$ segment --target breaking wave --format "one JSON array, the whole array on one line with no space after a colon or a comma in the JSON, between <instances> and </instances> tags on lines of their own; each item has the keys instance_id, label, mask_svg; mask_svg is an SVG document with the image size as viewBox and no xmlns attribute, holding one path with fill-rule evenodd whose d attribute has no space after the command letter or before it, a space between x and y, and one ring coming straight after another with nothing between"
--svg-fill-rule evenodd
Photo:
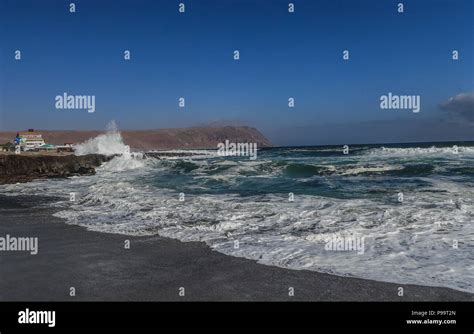
<instances>
[{"instance_id":1,"label":"breaking wave","mask_svg":"<svg viewBox=\"0 0 474 334\"><path fill-rule=\"evenodd\" d=\"M260 152L258 161L225 157L215 157L212 153L176 151L174 157L158 152L142 154L124 152L99 168L96 175L62 180L3 186L0 192L62 195L66 200L57 203L57 216L94 231L130 235L160 235L186 241L203 241L214 250L230 255L252 259L264 264L299 270L303 269L390 282L448 287L474 293L474 201L474 177L472 165L471 147L459 146L459 154L452 154L450 149L428 149L416 155L417 147L392 149L388 155L386 149L361 147L354 155L320 156L317 149L284 150L274 149ZM366 248L363 255L345 252L329 252L325 250L325 239L335 233L350 236L364 236ZM76 192L77 202L71 205L67 200L72 189ZM179 200L180 192L187 194L184 203ZM288 192L294 192L294 202L288 200ZM404 199L401 203L396 197L401 191ZM89 145L95 150L103 144ZM239 240L239 248L234 247L234 240ZM455 239L459 248L452 248Z\"/></svg>"},{"instance_id":2,"label":"breaking wave","mask_svg":"<svg viewBox=\"0 0 474 334\"><path fill-rule=\"evenodd\" d=\"M124 143L122 137L114 120L108 123L106 133L100 135L94 138L89 139L83 143L76 145L75 150L75 155L99 154L108 156L127 153L131 149L126 145Z\"/></svg>"},{"instance_id":3,"label":"breaking wave","mask_svg":"<svg viewBox=\"0 0 474 334\"><path fill-rule=\"evenodd\" d=\"M124 144L122 137L114 120L108 123L106 133L90 139L81 144L76 145L75 150L75 155L99 154L107 156L117 155L113 159L99 168L99 170L113 172L117 172L145 167L144 157L143 153L131 153L129 146Z\"/></svg>"},{"instance_id":4,"label":"breaking wave","mask_svg":"<svg viewBox=\"0 0 474 334\"><path fill-rule=\"evenodd\" d=\"M427 147L409 147L401 148L387 147L375 148L368 150L367 154L372 155L389 155L398 156L396 155L405 156L420 156L442 154L442 155L449 154L455 155L458 154L465 154L474 155L474 146L462 146L452 145L454 146L440 147L435 146Z\"/></svg>"}]
</instances>

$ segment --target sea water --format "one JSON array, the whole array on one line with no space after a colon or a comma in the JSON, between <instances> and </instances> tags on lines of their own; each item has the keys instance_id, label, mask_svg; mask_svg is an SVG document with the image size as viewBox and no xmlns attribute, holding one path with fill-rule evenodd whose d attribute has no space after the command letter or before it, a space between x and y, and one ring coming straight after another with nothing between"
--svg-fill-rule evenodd
<instances>
[{"instance_id":1,"label":"sea water","mask_svg":"<svg viewBox=\"0 0 474 334\"><path fill-rule=\"evenodd\" d=\"M61 196L65 199L56 203L58 217L94 231L130 235L160 235L185 241L202 241L215 250L228 255L253 259L263 264L298 270L302 269L390 282L448 287L474 293L474 143L429 143L425 144L362 145L349 146L349 154L345 154L340 146L259 149L257 160L250 160L246 157L221 157L213 150L176 151L176 158L169 151L166 159L157 153L125 154L116 157L99 168L96 175L60 180L37 181L25 184L0 186L1 193ZM109 137L88 144L83 153L100 148L121 150L121 139ZM339 248L337 240L342 240L341 245L363 245L364 250ZM112 145L102 146L101 140L120 141ZM71 191L75 193L75 202L69 201ZM329 239L335 242L328 247Z\"/></svg>"}]
</instances>

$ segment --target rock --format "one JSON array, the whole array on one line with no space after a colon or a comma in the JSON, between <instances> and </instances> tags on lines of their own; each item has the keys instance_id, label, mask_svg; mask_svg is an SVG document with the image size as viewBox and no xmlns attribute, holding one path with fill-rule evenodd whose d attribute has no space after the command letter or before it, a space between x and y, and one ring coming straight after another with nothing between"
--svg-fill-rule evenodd
<instances>
[{"instance_id":1,"label":"rock","mask_svg":"<svg viewBox=\"0 0 474 334\"><path fill-rule=\"evenodd\" d=\"M91 175L95 174L95 168L112 158L101 155L94 154L81 156L71 155L62 156L50 155L25 155L5 154L0 156L0 184L7 184L21 182L27 182L35 179L48 178L59 178L69 177L77 175Z\"/></svg>"}]
</instances>

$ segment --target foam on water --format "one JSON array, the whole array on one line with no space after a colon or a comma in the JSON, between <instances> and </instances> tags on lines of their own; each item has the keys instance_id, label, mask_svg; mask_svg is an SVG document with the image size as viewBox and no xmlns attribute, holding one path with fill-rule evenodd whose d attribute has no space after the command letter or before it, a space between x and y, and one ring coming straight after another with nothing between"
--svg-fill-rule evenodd
<instances>
[{"instance_id":1,"label":"foam on water","mask_svg":"<svg viewBox=\"0 0 474 334\"><path fill-rule=\"evenodd\" d=\"M312 196L301 196L293 203L289 203L286 197L270 195L243 198L236 196L188 196L185 203L179 202L177 193L170 191L158 191L150 187L138 187L126 181L90 185L86 194L79 202L66 210L58 212L57 216L95 231L136 235L158 234L184 241L203 241L216 250L226 254L254 259L264 264L296 269L302 269L402 283L410 283L450 287L473 292L473 248L471 243L474 233L470 223L474 206L469 199L474 194L468 189L450 194L440 193L436 195L421 193L406 194L404 205L383 205L370 200L342 200ZM334 233L351 236L364 236L366 248L364 254L341 252L329 252L325 250L325 239ZM452 239L458 240L461 251L452 251ZM235 249L233 240L239 240L239 248Z\"/></svg>"},{"instance_id":2,"label":"foam on water","mask_svg":"<svg viewBox=\"0 0 474 334\"><path fill-rule=\"evenodd\" d=\"M94 231L132 235L160 235L186 241L202 241L214 249L225 254L253 259L261 263L298 270L303 269L391 282L449 287L474 293L474 202L474 188L471 180L456 176L388 177L383 174L407 168L400 160L392 164L392 156L375 158L377 163L359 167L348 157L349 164L340 164L340 160L305 161L306 165L310 164L330 170L334 175L327 178L336 184L340 178L344 178L345 192L354 191L348 180L355 179L363 183L374 179L366 173L374 173L376 179L384 182L417 181L416 186L404 188L403 183L394 183L404 194L404 202L400 203L390 194L384 196L341 198L319 195L297 194L293 203L288 201L287 193L268 193L243 196L228 191L224 194L200 193L187 193L185 202L179 202L179 190L155 185L150 180L185 176L198 183L191 186L197 189L205 189L206 181L220 178L233 185L264 177L273 177L277 183L288 177L284 172L286 167L296 161L274 161L270 158L254 161L223 158L215 160L178 159L174 161L150 159L134 155L122 155L103 165L94 176L64 180L42 181L1 187L0 192L38 194L52 194L65 197L65 201L57 203L58 211L55 215ZM324 242L335 233L341 236L365 237L365 253L326 251ZM73 205L66 200L70 191L75 191L77 200ZM459 160L449 160L443 168L464 163ZM458 249L453 250L453 239L458 241ZM311 173L305 180L310 181L315 177ZM239 247L235 248L235 240L239 240Z\"/></svg>"},{"instance_id":3,"label":"foam on water","mask_svg":"<svg viewBox=\"0 0 474 334\"><path fill-rule=\"evenodd\" d=\"M106 163L98 169L99 171L118 172L135 169L144 168L146 164L145 159L142 154L138 153L132 153L134 154L127 153L122 154L122 155L115 157L110 161Z\"/></svg>"},{"instance_id":4,"label":"foam on water","mask_svg":"<svg viewBox=\"0 0 474 334\"><path fill-rule=\"evenodd\" d=\"M454 145L450 147L438 147L434 146L426 148L420 147L408 147L402 148L384 147L372 149L367 153L371 155L375 155L412 156L443 154L441 155L450 154L456 154L474 155L474 147L470 146L457 146L457 153L453 153L456 151Z\"/></svg>"}]
</instances>

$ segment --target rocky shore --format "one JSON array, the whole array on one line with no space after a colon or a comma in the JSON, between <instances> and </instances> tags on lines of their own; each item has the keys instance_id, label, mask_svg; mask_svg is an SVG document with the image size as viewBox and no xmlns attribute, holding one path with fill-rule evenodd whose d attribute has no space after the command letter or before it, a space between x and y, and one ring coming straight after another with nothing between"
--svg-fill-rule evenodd
<instances>
[{"instance_id":1,"label":"rocky shore","mask_svg":"<svg viewBox=\"0 0 474 334\"><path fill-rule=\"evenodd\" d=\"M101 155L93 154L81 156L77 156L72 154L66 155L29 155L23 154L19 155L11 154L0 154L0 184L6 184L22 182L27 182L35 179L50 178L60 178L69 177L77 175L90 175L95 174L95 168L99 166L112 158Z\"/></svg>"}]
</instances>

